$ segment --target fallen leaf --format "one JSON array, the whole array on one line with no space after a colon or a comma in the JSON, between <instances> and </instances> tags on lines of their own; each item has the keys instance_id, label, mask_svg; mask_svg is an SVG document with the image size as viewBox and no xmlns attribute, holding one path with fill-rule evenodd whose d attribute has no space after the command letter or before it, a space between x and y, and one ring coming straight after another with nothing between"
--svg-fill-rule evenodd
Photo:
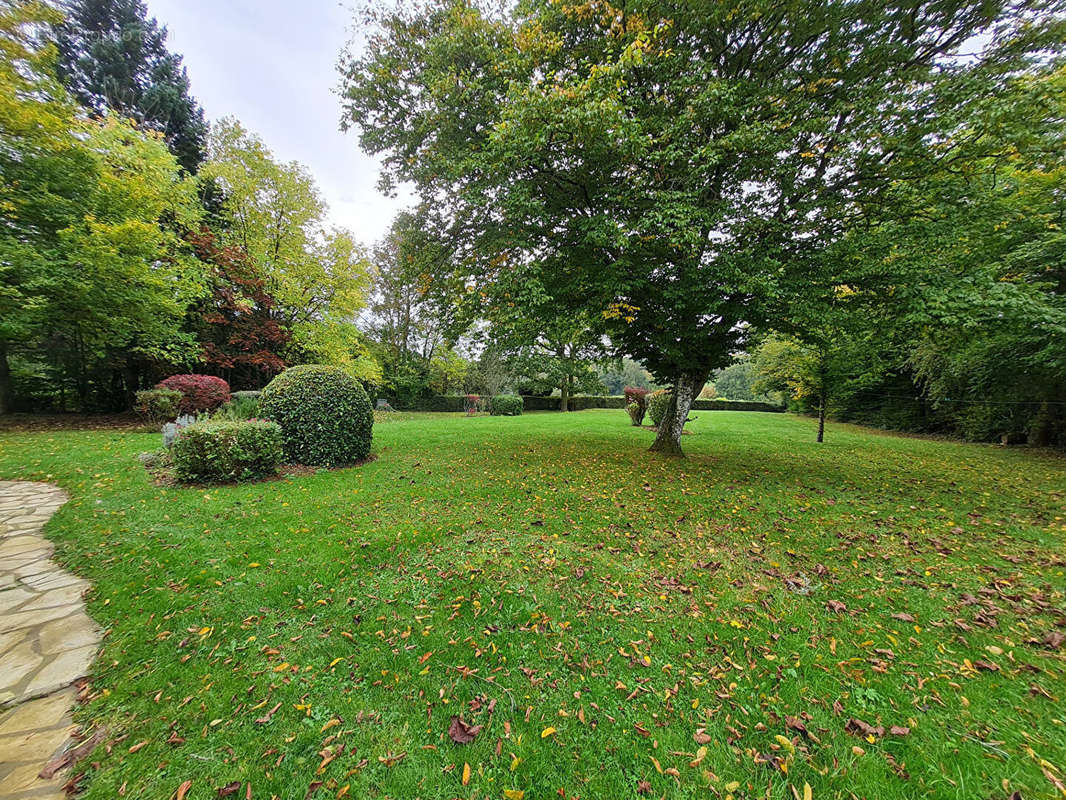
<instances>
[{"instance_id":1,"label":"fallen leaf","mask_svg":"<svg viewBox=\"0 0 1066 800\"><path fill-rule=\"evenodd\" d=\"M448 733L453 742L460 744L465 744L473 742L482 729L482 725L470 725L463 720L460 716L454 714L451 718Z\"/></svg>"},{"instance_id":2,"label":"fallen leaf","mask_svg":"<svg viewBox=\"0 0 1066 800\"><path fill-rule=\"evenodd\" d=\"M192 780L185 780L179 787L177 791L176 800L184 800L192 784Z\"/></svg>"},{"instance_id":3,"label":"fallen leaf","mask_svg":"<svg viewBox=\"0 0 1066 800\"><path fill-rule=\"evenodd\" d=\"M468 785L471 778L471 768L468 763L464 763L461 780L462 785Z\"/></svg>"},{"instance_id":4,"label":"fallen leaf","mask_svg":"<svg viewBox=\"0 0 1066 800\"><path fill-rule=\"evenodd\" d=\"M556 729L553 727L547 727L542 731L541 736L542 739L546 738L556 733Z\"/></svg>"}]
</instances>

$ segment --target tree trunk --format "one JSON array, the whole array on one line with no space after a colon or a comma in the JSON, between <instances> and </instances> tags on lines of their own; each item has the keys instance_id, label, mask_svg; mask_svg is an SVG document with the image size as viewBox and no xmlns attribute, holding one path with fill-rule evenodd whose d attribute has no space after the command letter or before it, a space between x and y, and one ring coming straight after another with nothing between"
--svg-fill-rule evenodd
<instances>
[{"instance_id":1,"label":"tree trunk","mask_svg":"<svg viewBox=\"0 0 1066 800\"><path fill-rule=\"evenodd\" d=\"M570 376L564 376L560 388L561 393L560 400L560 412L569 412L570 384Z\"/></svg>"},{"instance_id":2,"label":"tree trunk","mask_svg":"<svg viewBox=\"0 0 1066 800\"><path fill-rule=\"evenodd\" d=\"M668 456L683 457L681 439L692 403L704 386L706 379L706 373L684 373L675 380L670 403L659 426L656 438L650 449Z\"/></svg>"},{"instance_id":3,"label":"tree trunk","mask_svg":"<svg viewBox=\"0 0 1066 800\"><path fill-rule=\"evenodd\" d=\"M10 367L8 359L7 341L0 340L0 415L6 414L10 410L11 398L11 388Z\"/></svg>"},{"instance_id":4,"label":"tree trunk","mask_svg":"<svg viewBox=\"0 0 1066 800\"><path fill-rule=\"evenodd\" d=\"M819 395L819 422L817 436L817 442L821 444L824 440L824 436L826 411L826 397L824 392Z\"/></svg>"}]
</instances>

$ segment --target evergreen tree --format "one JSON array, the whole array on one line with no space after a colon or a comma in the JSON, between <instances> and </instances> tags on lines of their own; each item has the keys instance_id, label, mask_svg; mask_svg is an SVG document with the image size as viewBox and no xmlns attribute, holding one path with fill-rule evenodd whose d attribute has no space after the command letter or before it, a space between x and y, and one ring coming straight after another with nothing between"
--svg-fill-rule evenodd
<instances>
[{"instance_id":1,"label":"evergreen tree","mask_svg":"<svg viewBox=\"0 0 1066 800\"><path fill-rule=\"evenodd\" d=\"M204 148L207 129L202 108L189 93L189 80L180 55L169 52L166 47L167 30L148 15L143 0L65 0L61 6L66 18L55 27L59 55L59 76L72 94L85 106L101 116L110 109L143 125L163 133L171 151L185 169L195 173L204 157Z\"/></svg>"}]
</instances>

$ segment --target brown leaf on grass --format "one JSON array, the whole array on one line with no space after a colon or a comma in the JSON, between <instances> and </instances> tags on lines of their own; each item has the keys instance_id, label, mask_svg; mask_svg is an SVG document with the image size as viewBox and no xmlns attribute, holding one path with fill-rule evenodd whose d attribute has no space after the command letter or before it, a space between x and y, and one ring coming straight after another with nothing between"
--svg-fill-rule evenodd
<instances>
[{"instance_id":1,"label":"brown leaf on grass","mask_svg":"<svg viewBox=\"0 0 1066 800\"><path fill-rule=\"evenodd\" d=\"M236 793L240 789L242 785L240 781L233 781L218 789L217 797L221 798L229 796Z\"/></svg>"},{"instance_id":2,"label":"brown leaf on grass","mask_svg":"<svg viewBox=\"0 0 1066 800\"><path fill-rule=\"evenodd\" d=\"M1059 649L1066 640L1066 635L1057 631L1050 631L1042 638L1041 643L1042 645L1051 649Z\"/></svg>"},{"instance_id":3,"label":"brown leaf on grass","mask_svg":"<svg viewBox=\"0 0 1066 800\"><path fill-rule=\"evenodd\" d=\"M703 745L709 744L712 740L711 736L707 734L704 728L698 728L694 734L694 739L698 744Z\"/></svg>"},{"instance_id":4,"label":"brown leaf on grass","mask_svg":"<svg viewBox=\"0 0 1066 800\"><path fill-rule=\"evenodd\" d=\"M303 800L307 800L322 786L323 782L321 781L314 781L310 783Z\"/></svg>"},{"instance_id":5,"label":"brown leaf on grass","mask_svg":"<svg viewBox=\"0 0 1066 800\"><path fill-rule=\"evenodd\" d=\"M41 779L49 780L59 771L87 756L104 737L105 733L104 728L97 728L91 736L78 746L59 754L47 763L38 774Z\"/></svg>"},{"instance_id":6,"label":"brown leaf on grass","mask_svg":"<svg viewBox=\"0 0 1066 800\"><path fill-rule=\"evenodd\" d=\"M263 716L255 719L255 724L266 724L270 722L273 716L283 704L279 702Z\"/></svg>"},{"instance_id":7,"label":"brown leaf on grass","mask_svg":"<svg viewBox=\"0 0 1066 800\"><path fill-rule=\"evenodd\" d=\"M178 788L176 796L176 800L184 800L192 784L192 780L186 780Z\"/></svg>"},{"instance_id":8,"label":"brown leaf on grass","mask_svg":"<svg viewBox=\"0 0 1066 800\"><path fill-rule=\"evenodd\" d=\"M883 726L872 726L865 722L856 718L852 718L845 724L845 730L853 735L864 736L871 735L877 737L884 737L884 730Z\"/></svg>"},{"instance_id":9,"label":"brown leaf on grass","mask_svg":"<svg viewBox=\"0 0 1066 800\"><path fill-rule=\"evenodd\" d=\"M465 744L473 742L482 729L482 725L470 725L463 720L460 716L454 714L451 718L448 733L453 742L460 744Z\"/></svg>"},{"instance_id":10,"label":"brown leaf on grass","mask_svg":"<svg viewBox=\"0 0 1066 800\"><path fill-rule=\"evenodd\" d=\"M640 795L646 795L650 793L651 789L651 785L649 781L645 780L640 780L637 785L637 793Z\"/></svg>"},{"instance_id":11,"label":"brown leaf on grass","mask_svg":"<svg viewBox=\"0 0 1066 800\"><path fill-rule=\"evenodd\" d=\"M915 623L915 618L911 614L903 612L892 614L892 618L901 621L911 623Z\"/></svg>"},{"instance_id":12,"label":"brown leaf on grass","mask_svg":"<svg viewBox=\"0 0 1066 800\"><path fill-rule=\"evenodd\" d=\"M827 610L837 613L842 613L846 612L847 608L843 602L835 600L829 600L826 604Z\"/></svg>"},{"instance_id":13,"label":"brown leaf on grass","mask_svg":"<svg viewBox=\"0 0 1066 800\"><path fill-rule=\"evenodd\" d=\"M906 726L892 725L889 729L889 734L893 736L907 736L910 732L910 728Z\"/></svg>"},{"instance_id":14,"label":"brown leaf on grass","mask_svg":"<svg viewBox=\"0 0 1066 800\"><path fill-rule=\"evenodd\" d=\"M1001 668L995 663L980 659L973 662L974 666L979 669L992 672L997 671Z\"/></svg>"}]
</instances>

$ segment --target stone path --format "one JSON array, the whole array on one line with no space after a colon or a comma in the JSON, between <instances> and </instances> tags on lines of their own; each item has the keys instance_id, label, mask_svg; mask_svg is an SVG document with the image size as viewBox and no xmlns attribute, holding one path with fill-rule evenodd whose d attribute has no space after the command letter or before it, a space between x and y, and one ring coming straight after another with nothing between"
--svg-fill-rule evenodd
<instances>
[{"instance_id":1,"label":"stone path","mask_svg":"<svg viewBox=\"0 0 1066 800\"><path fill-rule=\"evenodd\" d=\"M68 497L57 487L45 483L0 481L0 800L62 800L65 778L41 779L37 774L53 757L71 745L70 736L75 729L70 716L76 693L71 683L86 674L98 648L101 635L85 611L81 597L90 584L60 569L51 559L53 548L40 532L44 524Z\"/></svg>"}]
</instances>

